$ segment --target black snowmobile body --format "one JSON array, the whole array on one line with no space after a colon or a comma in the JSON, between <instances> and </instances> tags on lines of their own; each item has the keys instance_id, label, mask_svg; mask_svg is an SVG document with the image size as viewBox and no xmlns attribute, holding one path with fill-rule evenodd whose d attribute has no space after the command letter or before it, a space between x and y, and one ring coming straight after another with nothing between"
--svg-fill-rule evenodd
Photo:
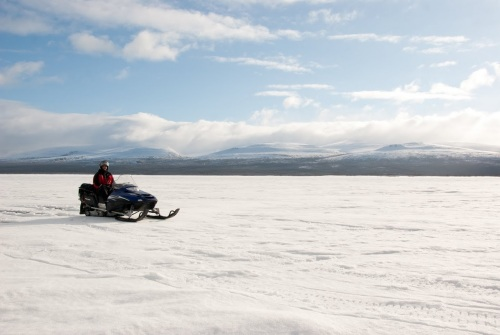
<instances>
[{"instance_id":1,"label":"black snowmobile body","mask_svg":"<svg viewBox=\"0 0 500 335\"><path fill-rule=\"evenodd\" d=\"M87 216L114 216L116 220L135 222L139 221L147 217L159 219L167 219L173 217L178 213L179 209L171 210L168 216L162 216L159 209L155 207L158 201L156 197L149 193L143 191L139 189L131 177L127 177L125 181L122 175L113 186L105 204L101 207L98 201L97 195L92 184L82 184L79 188L79 198L81 203L80 210L80 214L84 214Z\"/></svg>"}]
</instances>

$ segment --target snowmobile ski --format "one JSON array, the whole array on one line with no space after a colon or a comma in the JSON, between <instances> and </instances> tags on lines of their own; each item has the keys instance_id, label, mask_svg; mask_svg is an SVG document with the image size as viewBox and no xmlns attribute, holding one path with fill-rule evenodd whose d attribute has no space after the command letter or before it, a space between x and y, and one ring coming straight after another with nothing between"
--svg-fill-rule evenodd
<instances>
[{"instance_id":1,"label":"snowmobile ski","mask_svg":"<svg viewBox=\"0 0 500 335\"><path fill-rule=\"evenodd\" d=\"M164 220L174 217L180 210L180 208L175 209L170 211L168 216L164 216L160 214L159 209L156 209L155 207L155 209L150 212L152 212L156 215L152 215L148 214L147 216L148 218Z\"/></svg>"},{"instance_id":2,"label":"snowmobile ski","mask_svg":"<svg viewBox=\"0 0 500 335\"><path fill-rule=\"evenodd\" d=\"M136 222L140 221L146 217L148 212L150 211L147 208L142 211L136 212L127 217L122 216L124 215L119 215L115 216L115 219L120 221L127 222ZM136 217L132 217L132 215L138 214L138 216Z\"/></svg>"}]
</instances>

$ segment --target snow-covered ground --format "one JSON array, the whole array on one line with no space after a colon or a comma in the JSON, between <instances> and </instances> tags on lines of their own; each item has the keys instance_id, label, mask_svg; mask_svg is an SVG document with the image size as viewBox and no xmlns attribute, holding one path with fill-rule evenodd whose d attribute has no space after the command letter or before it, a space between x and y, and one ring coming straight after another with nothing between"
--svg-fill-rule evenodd
<instances>
[{"instance_id":1,"label":"snow-covered ground","mask_svg":"<svg viewBox=\"0 0 500 335\"><path fill-rule=\"evenodd\" d=\"M409 334L500 334L500 178L323 177L269 177L133 176L140 187L156 195L163 212L181 206L181 211L175 218L165 221L146 220L136 223L126 223L103 217L86 217L78 214L77 188L83 182L90 182L90 175L0 175L0 331L2 335L21 334Z\"/></svg>"}]
</instances>

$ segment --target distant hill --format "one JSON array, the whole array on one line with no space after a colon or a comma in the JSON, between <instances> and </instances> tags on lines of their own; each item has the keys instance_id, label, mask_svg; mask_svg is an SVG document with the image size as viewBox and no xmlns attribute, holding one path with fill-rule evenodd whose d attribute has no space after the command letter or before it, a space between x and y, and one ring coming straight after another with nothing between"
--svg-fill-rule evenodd
<instances>
[{"instance_id":1,"label":"distant hill","mask_svg":"<svg viewBox=\"0 0 500 335\"><path fill-rule=\"evenodd\" d=\"M110 170L116 174L220 175L370 175L451 176L500 176L500 147L465 144L461 143L445 144L408 143L381 145L345 141L322 146L292 143L266 143L228 149L197 157L184 157L171 150L151 148L113 148L97 150L82 147L51 148L0 159L0 173L95 173L99 160L108 159L111 164Z\"/></svg>"},{"instance_id":2,"label":"distant hill","mask_svg":"<svg viewBox=\"0 0 500 335\"><path fill-rule=\"evenodd\" d=\"M106 159L110 160L115 159L159 158L177 158L181 157L179 154L172 150L168 150L155 148L141 147L126 147L114 148L96 149L95 146L89 146L85 147L63 147L51 148L23 153L3 158L9 160L30 160L34 161L39 160L44 160L48 161L55 160L59 161L64 160L98 160Z\"/></svg>"},{"instance_id":3,"label":"distant hill","mask_svg":"<svg viewBox=\"0 0 500 335\"><path fill-rule=\"evenodd\" d=\"M312 157L336 155L343 153L335 148L323 147L297 143L265 143L263 144L259 144L242 147L236 147L213 153L203 157L208 159L235 158L240 158L251 159L268 157L269 158L297 158Z\"/></svg>"}]
</instances>

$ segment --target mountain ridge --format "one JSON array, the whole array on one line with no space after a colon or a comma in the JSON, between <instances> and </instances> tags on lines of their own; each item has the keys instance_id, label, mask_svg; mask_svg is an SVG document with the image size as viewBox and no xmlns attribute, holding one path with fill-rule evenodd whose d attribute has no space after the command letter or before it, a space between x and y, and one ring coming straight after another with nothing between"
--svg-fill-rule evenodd
<instances>
[{"instance_id":1,"label":"mountain ridge","mask_svg":"<svg viewBox=\"0 0 500 335\"><path fill-rule=\"evenodd\" d=\"M0 158L2 160L22 160L51 159L58 160L62 158L73 159L115 159L162 158L170 158L174 159L185 158L199 158L203 159L222 158L247 158L270 157L278 156L296 158L305 157L338 155L362 153L397 152L460 152L470 152L500 154L500 146L462 143L436 144L417 142L382 144L343 141L326 145L315 145L299 143L274 142L253 144L245 146L233 147L198 156L184 156L171 149L166 149L150 147L114 147L97 149L93 146L77 146L55 147L20 153Z\"/></svg>"},{"instance_id":2,"label":"mountain ridge","mask_svg":"<svg viewBox=\"0 0 500 335\"><path fill-rule=\"evenodd\" d=\"M106 159L110 161L112 173L187 175L355 175L474 176L500 176L500 148L493 146L420 143L416 142L382 145L344 141L321 146L296 143L264 143L226 149L206 155L194 157L182 156L172 150L142 147L100 149L92 153L91 148L53 148L15 157L0 159L0 173L94 173L100 160Z\"/></svg>"}]
</instances>

